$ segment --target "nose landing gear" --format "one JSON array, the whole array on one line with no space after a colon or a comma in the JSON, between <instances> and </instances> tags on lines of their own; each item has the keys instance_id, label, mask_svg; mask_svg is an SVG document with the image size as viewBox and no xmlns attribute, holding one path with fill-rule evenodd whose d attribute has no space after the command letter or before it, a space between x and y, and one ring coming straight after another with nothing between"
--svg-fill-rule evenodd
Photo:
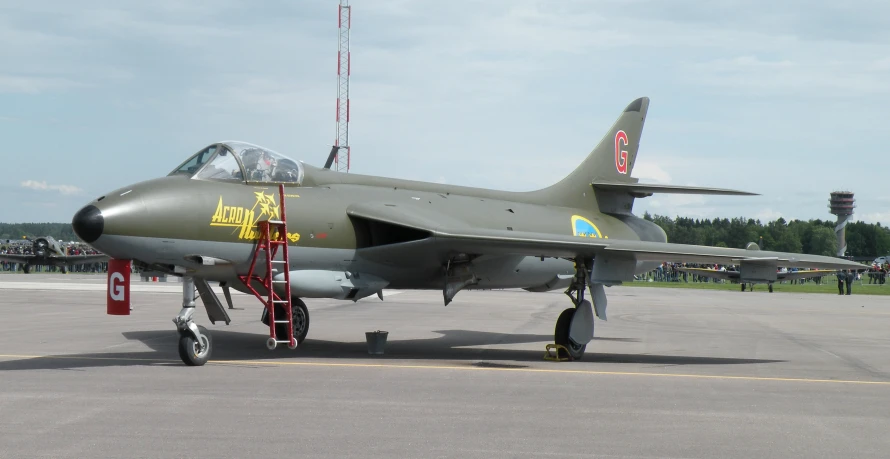
<instances>
[{"instance_id":1,"label":"nose landing gear","mask_svg":"<svg viewBox=\"0 0 890 459\"><path fill-rule=\"evenodd\" d=\"M212 339L206 327L196 325L192 319L195 309L195 283L193 278L185 276L183 280L183 306L180 312L173 320L179 333L178 349L180 357L185 364L191 366L202 366L209 360L212 349Z\"/></svg>"}]
</instances>

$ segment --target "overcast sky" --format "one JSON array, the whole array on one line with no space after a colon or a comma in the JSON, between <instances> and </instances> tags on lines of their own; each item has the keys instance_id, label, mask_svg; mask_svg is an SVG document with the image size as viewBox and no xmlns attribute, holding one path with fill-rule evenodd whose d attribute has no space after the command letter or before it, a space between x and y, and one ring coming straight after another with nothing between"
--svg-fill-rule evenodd
<instances>
[{"instance_id":1,"label":"overcast sky","mask_svg":"<svg viewBox=\"0 0 890 459\"><path fill-rule=\"evenodd\" d=\"M848 189L857 193L857 219L890 224L888 145L890 138L890 3L885 1L569 0L547 1L501 0L469 1L353 0L351 111L352 172L509 190L533 190L553 183L577 166L631 100L649 95L651 104L634 173L641 181L735 188L761 193L759 197L656 196L636 201L635 211L695 217L828 218L827 201L831 190ZM308 163L322 166L335 136L337 1L155 0L150 2L85 0L75 1L0 2L0 145L4 180L0 181L0 222L67 221L82 205L112 189L165 174L204 145L226 138L257 143Z\"/></svg>"}]
</instances>

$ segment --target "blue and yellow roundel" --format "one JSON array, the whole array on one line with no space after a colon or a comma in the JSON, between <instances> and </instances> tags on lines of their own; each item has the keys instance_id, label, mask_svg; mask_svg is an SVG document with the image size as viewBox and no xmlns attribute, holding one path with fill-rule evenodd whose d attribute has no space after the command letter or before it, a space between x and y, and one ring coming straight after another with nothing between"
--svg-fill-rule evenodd
<instances>
[{"instance_id":1,"label":"blue and yellow roundel","mask_svg":"<svg viewBox=\"0 0 890 459\"><path fill-rule=\"evenodd\" d=\"M578 215L573 215L571 219L573 232L574 236L593 238L603 238L604 236L597 227L597 226L587 219Z\"/></svg>"}]
</instances>

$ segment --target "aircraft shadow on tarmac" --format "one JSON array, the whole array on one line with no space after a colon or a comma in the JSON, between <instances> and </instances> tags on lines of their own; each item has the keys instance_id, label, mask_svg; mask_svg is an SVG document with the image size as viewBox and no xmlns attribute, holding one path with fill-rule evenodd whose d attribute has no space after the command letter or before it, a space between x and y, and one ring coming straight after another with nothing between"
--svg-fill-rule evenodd
<instances>
[{"instance_id":1,"label":"aircraft shadow on tarmac","mask_svg":"<svg viewBox=\"0 0 890 459\"><path fill-rule=\"evenodd\" d=\"M379 362L390 360L465 361L470 366L497 368L526 368L522 363L543 362L543 343L540 350L520 349L496 349L473 347L478 346L552 342L552 335L522 334L508 334L463 330L439 330L440 337L424 339L388 340L384 355L368 355L366 342L340 342L308 339L294 351L282 346L272 352L264 347L266 337L261 334L219 330L212 330L214 347L210 362L223 363L227 361L269 361L290 359L346 359ZM122 333L127 340L139 341L153 351L69 354L0 362L0 371L51 369L76 369L96 367L161 365L181 365L176 349L177 331L138 331ZM670 365L729 365L775 363L784 361L778 360L640 354L620 354L587 352L581 363L616 363ZM595 341L635 342L639 340L627 338L595 338L590 347L595 347ZM461 363L450 362L450 366Z\"/></svg>"}]
</instances>

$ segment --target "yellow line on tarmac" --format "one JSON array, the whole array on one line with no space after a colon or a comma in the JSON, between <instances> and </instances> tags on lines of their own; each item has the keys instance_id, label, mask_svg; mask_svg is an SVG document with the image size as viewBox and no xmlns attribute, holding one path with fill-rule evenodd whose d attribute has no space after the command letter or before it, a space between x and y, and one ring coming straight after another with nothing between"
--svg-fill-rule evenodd
<instances>
[{"instance_id":1,"label":"yellow line on tarmac","mask_svg":"<svg viewBox=\"0 0 890 459\"><path fill-rule=\"evenodd\" d=\"M571 374L609 376L632 376L701 379L754 381L850 384L890 386L890 381L846 380L744 376L688 374L583 370L532 368L508 368L448 365L375 364L365 363L299 362L268 360L215 360L207 363L221 365L254 365L363 368L410 369L485 371L532 373ZM0 358L15 359L57 359L149 362L182 362L176 359L144 358L114 357L94 357L70 355L6 355L0 354Z\"/></svg>"}]
</instances>

